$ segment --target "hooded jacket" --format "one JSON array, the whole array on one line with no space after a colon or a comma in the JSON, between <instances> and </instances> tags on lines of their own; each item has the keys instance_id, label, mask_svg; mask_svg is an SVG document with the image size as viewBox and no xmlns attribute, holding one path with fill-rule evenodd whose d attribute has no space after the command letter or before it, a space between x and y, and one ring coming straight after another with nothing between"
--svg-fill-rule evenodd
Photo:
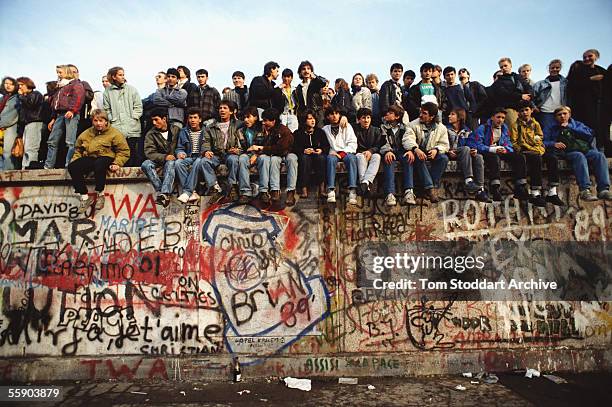
<instances>
[{"instance_id":1,"label":"hooded jacket","mask_svg":"<svg viewBox=\"0 0 612 407\"><path fill-rule=\"evenodd\" d=\"M439 123L433 122L429 138L425 147L425 151L429 151L433 149L437 149L439 153L446 153L449 149L449 145L448 132L446 127ZM417 119L409 123L406 130L406 141L403 143L407 150L413 150L419 147L424 138L424 124L421 123L420 119Z\"/></svg>"},{"instance_id":2,"label":"hooded jacket","mask_svg":"<svg viewBox=\"0 0 612 407\"><path fill-rule=\"evenodd\" d=\"M123 133L126 138L141 137L141 126L140 119L143 113L143 106L142 101L135 87L125 83L120 86L113 84L106 88L103 95L103 105L112 126Z\"/></svg>"},{"instance_id":3,"label":"hooded jacket","mask_svg":"<svg viewBox=\"0 0 612 407\"><path fill-rule=\"evenodd\" d=\"M517 121L512 124L509 130L511 142L516 151L529 152L533 152L543 156L545 149L543 142L543 134L541 126L536 120L532 118L527 122L525 122L519 117Z\"/></svg>"}]
</instances>

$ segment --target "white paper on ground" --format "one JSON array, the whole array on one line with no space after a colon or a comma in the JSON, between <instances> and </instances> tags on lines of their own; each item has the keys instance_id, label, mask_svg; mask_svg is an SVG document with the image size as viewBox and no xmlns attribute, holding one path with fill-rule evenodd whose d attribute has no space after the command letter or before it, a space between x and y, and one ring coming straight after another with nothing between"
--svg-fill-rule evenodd
<instances>
[{"instance_id":1,"label":"white paper on ground","mask_svg":"<svg viewBox=\"0 0 612 407\"><path fill-rule=\"evenodd\" d=\"M287 377L283 379L287 387L292 388L293 388L305 391L310 391L311 389L311 380L309 379L300 379L291 377Z\"/></svg>"}]
</instances>

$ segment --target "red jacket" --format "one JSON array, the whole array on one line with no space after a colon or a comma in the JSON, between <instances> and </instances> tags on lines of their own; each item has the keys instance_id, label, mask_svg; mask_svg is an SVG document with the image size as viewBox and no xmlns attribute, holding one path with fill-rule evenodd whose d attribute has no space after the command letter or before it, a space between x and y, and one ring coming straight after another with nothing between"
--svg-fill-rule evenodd
<instances>
[{"instance_id":1,"label":"red jacket","mask_svg":"<svg viewBox=\"0 0 612 407\"><path fill-rule=\"evenodd\" d=\"M56 117L58 112L64 112L71 111L74 115L79 114L85 100L85 90L80 80L75 79L61 88L54 94L51 104L53 112L53 116Z\"/></svg>"}]
</instances>

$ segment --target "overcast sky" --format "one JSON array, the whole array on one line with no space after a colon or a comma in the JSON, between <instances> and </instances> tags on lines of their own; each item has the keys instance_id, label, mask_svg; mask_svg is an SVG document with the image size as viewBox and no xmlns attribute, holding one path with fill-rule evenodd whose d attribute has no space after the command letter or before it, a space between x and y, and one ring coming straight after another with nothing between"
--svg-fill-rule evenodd
<instances>
[{"instance_id":1,"label":"overcast sky","mask_svg":"<svg viewBox=\"0 0 612 407\"><path fill-rule=\"evenodd\" d=\"M564 63L562 74L587 48L597 48L601 53L600 65L607 67L612 61L612 0L515 0L503 2L482 0L446 1L408 1L390 0L369 2L353 0L287 2L283 1L189 1L82 1L64 0L57 2L22 0L0 0L0 76L30 76L44 92L44 82L55 79L55 64L72 63L79 67L82 79L89 81L95 89L101 89L100 77L113 65L124 66L128 81L137 88L143 97L154 91L154 76L157 71L180 65L189 66L195 83L195 70L204 67L210 72L209 84L220 89L231 84L231 73L235 70L245 71L248 84L254 75L261 75L265 62L272 60L295 71L301 60L308 59L314 64L315 72L331 80L341 76L348 80L357 72L377 74L382 81L387 80L390 63L399 62L418 73L419 65L426 61L443 66L468 67L473 78L489 85L499 57L511 56L515 69L526 61L534 67L532 78L538 80L546 77L548 61L559 57Z\"/></svg>"}]
</instances>

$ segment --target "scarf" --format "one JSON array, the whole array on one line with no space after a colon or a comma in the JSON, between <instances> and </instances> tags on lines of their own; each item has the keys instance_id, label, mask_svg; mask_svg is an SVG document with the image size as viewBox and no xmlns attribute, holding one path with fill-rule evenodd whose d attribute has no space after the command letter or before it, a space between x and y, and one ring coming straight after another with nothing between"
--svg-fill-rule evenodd
<instances>
[{"instance_id":1,"label":"scarf","mask_svg":"<svg viewBox=\"0 0 612 407\"><path fill-rule=\"evenodd\" d=\"M362 87L362 86L351 85L351 89L353 93L353 95L355 95L360 92L360 91Z\"/></svg>"}]
</instances>

